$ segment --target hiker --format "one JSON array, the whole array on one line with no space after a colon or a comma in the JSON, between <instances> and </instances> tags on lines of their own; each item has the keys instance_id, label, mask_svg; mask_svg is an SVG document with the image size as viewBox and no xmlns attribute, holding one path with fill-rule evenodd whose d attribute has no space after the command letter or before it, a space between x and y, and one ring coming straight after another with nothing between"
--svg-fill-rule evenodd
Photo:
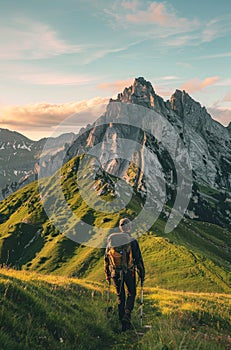
<instances>
[{"instance_id":1,"label":"hiker","mask_svg":"<svg viewBox=\"0 0 231 350\"><path fill-rule=\"evenodd\" d=\"M125 331L131 327L131 313L133 309L136 295L136 278L135 274L136 268L141 280L141 285L143 285L145 274L145 269L139 245L136 239L135 239L130 235L131 227L131 221L127 218L120 219L119 226L120 232L111 234L108 238L108 242L105 253L104 264L104 268L106 276L106 279L110 285L112 279L114 285L117 293L118 305L119 319L122 324L122 331ZM126 299L125 292L125 284L128 292Z\"/></svg>"}]
</instances>

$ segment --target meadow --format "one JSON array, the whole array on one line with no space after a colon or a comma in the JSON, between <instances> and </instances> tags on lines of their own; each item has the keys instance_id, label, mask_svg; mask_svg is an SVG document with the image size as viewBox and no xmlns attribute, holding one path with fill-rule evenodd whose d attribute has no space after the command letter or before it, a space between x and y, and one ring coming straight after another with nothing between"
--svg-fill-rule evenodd
<instances>
[{"instance_id":1,"label":"meadow","mask_svg":"<svg viewBox=\"0 0 231 350\"><path fill-rule=\"evenodd\" d=\"M231 349L231 333L230 317L231 295L223 293L199 293L174 291L158 288L144 287L143 326L140 325L140 318L139 287L132 322L133 329L124 333L119 333L120 327L117 317L116 297L112 289L111 302L107 302L107 284L81 279L50 275L39 274L34 272L12 270L3 267L0 271L0 289L1 293L0 306L0 348L4 350L51 349L120 349L189 350L226 350ZM110 304L112 311L107 315L107 309Z\"/></svg>"}]
</instances>

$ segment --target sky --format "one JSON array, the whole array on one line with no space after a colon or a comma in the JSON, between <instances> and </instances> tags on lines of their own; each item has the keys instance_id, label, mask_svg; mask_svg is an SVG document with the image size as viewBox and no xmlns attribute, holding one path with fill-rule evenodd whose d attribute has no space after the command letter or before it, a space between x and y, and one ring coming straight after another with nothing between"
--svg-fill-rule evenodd
<instances>
[{"instance_id":1,"label":"sky","mask_svg":"<svg viewBox=\"0 0 231 350\"><path fill-rule=\"evenodd\" d=\"M60 123L74 113L99 106L131 84L135 77L142 76L153 84L154 90L166 100L178 89L185 90L196 100L206 107L214 119L227 126L231 120L231 2L227 0L213 1L215 0L193 1L178 0L170 1L122 0L58 0L54 1L34 0L0 0L0 127L18 131L33 139L38 139L50 135ZM90 121L80 117L76 124L77 129Z\"/></svg>"}]
</instances>

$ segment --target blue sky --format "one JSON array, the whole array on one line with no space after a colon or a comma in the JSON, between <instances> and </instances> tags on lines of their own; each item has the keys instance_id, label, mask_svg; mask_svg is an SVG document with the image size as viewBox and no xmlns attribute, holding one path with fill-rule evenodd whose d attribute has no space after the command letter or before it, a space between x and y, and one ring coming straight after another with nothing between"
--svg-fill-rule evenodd
<instances>
[{"instance_id":1,"label":"blue sky","mask_svg":"<svg viewBox=\"0 0 231 350\"><path fill-rule=\"evenodd\" d=\"M167 100L176 89L184 89L203 105L207 106L213 117L225 125L231 121L231 75L230 71L231 55L231 2L226 0L216 1L210 0L189 2L180 0L170 1L150 1L138 0L130 1L80 0L52 1L36 0L6 1L0 0L0 84L1 88L0 101L0 126L19 131L32 138L47 136L54 127L70 114L105 101L105 99L115 95L132 82L135 77L142 76L151 81L156 92ZM84 125L84 120L79 120L79 126Z\"/></svg>"}]
</instances>

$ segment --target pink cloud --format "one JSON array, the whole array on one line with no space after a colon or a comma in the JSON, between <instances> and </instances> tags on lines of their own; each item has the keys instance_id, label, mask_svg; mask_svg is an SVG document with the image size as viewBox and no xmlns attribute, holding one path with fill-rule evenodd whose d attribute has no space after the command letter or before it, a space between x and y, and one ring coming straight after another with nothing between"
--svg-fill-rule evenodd
<instances>
[{"instance_id":1,"label":"pink cloud","mask_svg":"<svg viewBox=\"0 0 231 350\"><path fill-rule=\"evenodd\" d=\"M0 126L2 127L11 128L19 130L48 130L67 120L68 125L68 117L74 114L78 114L75 120L75 126L83 126L93 122L96 118L100 116L102 112L105 108L105 104L108 103L108 98L97 97L90 100L85 100L73 103L55 104L43 103L21 106L9 106L2 109L0 119ZM83 112L87 111L87 113Z\"/></svg>"},{"instance_id":2,"label":"pink cloud","mask_svg":"<svg viewBox=\"0 0 231 350\"><path fill-rule=\"evenodd\" d=\"M178 17L174 10L171 7L167 8L166 3L162 2L163 3L152 2L146 10L137 10L135 13L126 15L126 19L131 22L138 24L154 24L158 25L162 27L172 27L177 28L181 27L186 29L188 26L196 23L195 21L191 22L186 18L182 17Z\"/></svg>"},{"instance_id":3,"label":"pink cloud","mask_svg":"<svg viewBox=\"0 0 231 350\"><path fill-rule=\"evenodd\" d=\"M227 93L223 100L223 101L230 102L231 102L231 92L230 92L228 93Z\"/></svg>"},{"instance_id":4,"label":"pink cloud","mask_svg":"<svg viewBox=\"0 0 231 350\"><path fill-rule=\"evenodd\" d=\"M129 86L132 85L134 79L128 79L126 80L120 80L112 82L107 82L99 84L98 87L99 89L108 90L112 92L119 92L123 90L124 88Z\"/></svg>"},{"instance_id":5,"label":"pink cloud","mask_svg":"<svg viewBox=\"0 0 231 350\"><path fill-rule=\"evenodd\" d=\"M226 126L231 122L231 108L223 108L211 107L207 109L215 121L216 120L222 124Z\"/></svg>"},{"instance_id":6,"label":"pink cloud","mask_svg":"<svg viewBox=\"0 0 231 350\"><path fill-rule=\"evenodd\" d=\"M209 77L203 80L201 80L197 78L190 80L182 85L180 89L185 90L190 93L203 90L203 89L207 87L215 84L220 78L217 76L213 76L215 77Z\"/></svg>"}]
</instances>

